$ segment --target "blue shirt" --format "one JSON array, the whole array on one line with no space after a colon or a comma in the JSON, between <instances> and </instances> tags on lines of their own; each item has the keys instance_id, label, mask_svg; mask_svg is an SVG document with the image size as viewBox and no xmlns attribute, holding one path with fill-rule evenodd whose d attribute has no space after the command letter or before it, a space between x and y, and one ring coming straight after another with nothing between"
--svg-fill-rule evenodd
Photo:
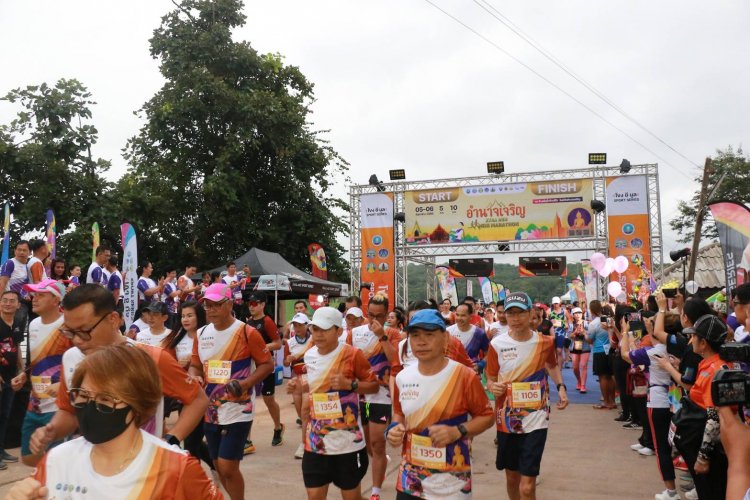
<instances>
[{"instance_id":1,"label":"blue shirt","mask_svg":"<svg viewBox=\"0 0 750 500\"><path fill-rule=\"evenodd\" d=\"M594 354L599 353L605 353L605 346L609 344L609 332L601 327L601 318L596 318L588 324L588 333L587 335L588 339L593 339L593 347L592 351Z\"/></svg>"}]
</instances>

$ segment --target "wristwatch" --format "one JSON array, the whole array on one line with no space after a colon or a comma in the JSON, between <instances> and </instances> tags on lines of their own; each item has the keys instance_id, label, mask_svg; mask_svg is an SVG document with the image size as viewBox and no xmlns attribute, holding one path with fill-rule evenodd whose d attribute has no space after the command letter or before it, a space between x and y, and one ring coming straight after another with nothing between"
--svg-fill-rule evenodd
<instances>
[{"instance_id":1,"label":"wristwatch","mask_svg":"<svg viewBox=\"0 0 750 500\"><path fill-rule=\"evenodd\" d=\"M461 435L461 438L465 438L468 434L468 431L463 424L459 424L457 427Z\"/></svg>"},{"instance_id":2,"label":"wristwatch","mask_svg":"<svg viewBox=\"0 0 750 500\"><path fill-rule=\"evenodd\" d=\"M567 393L567 386L563 383L561 383L556 385L558 393L561 387L565 388L565 389Z\"/></svg>"},{"instance_id":3,"label":"wristwatch","mask_svg":"<svg viewBox=\"0 0 750 500\"><path fill-rule=\"evenodd\" d=\"M163 438L168 444L179 446L180 444L180 440L173 435L171 434L165 434Z\"/></svg>"},{"instance_id":4,"label":"wristwatch","mask_svg":"<svg viewBox=\"0 0 750 500\"><path fill-rule=\"evenodd\" d=\"M381 336L379 340L382 342L384 341L388 341L388 339L389 339L387 334L383 334L385 335Z\"/></svg>"},{"instance_id":5,"label":"wristwatch","mask_svg":"<svg viewBox=\"0 0 750 500\"><path fill-rule=\"evenodd\" d=\"M351 391L354 392L358 389L358 380L354 379L351 384Z\"/></svg>"}]
</instances>

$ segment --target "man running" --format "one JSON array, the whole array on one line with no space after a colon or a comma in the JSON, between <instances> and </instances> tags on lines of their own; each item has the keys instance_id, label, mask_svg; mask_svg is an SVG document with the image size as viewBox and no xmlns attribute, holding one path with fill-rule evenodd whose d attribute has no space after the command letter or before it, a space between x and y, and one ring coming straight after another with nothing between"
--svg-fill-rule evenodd
<instances>
[{"instance_id":1,"label":"man running","mask_svg":"<svg viewBox=\"0 0 750 500\"><path fill-rule=\"evenodd\" d=\"M472 311L473 311L470 317L469 322L473 325L479 327L483 327L483 320L481 316L476 313L477 308L477 304L475 298L471 296L466 296L462 303L471 305Z\"/></svg>"},{"instance_id":2,"label":"man running","mask_svg":"<svg viewBox=\"0 0 750 500\"><path fill-rule=\"evenodd\" d=\"M489 348L489 339L485 331L469 323L470 318L473 312L471 305L468 303L463 303L456 307L455 315L456 323L447 328L448 333L459 340L464 347L474 366L475 370L479 372L484 364L482 361L486 356Z\"/></svg>"},{"instance_id":3,"label":"man running","mask_svg":"<svg viewBox=\"0 0 750 500\"><path fill-rule=\"evenodd\" d=\"M549 424L549 393L547 377L551 376L557 387L559 397L557 408L561 411L568 406L567 390L563 382L552 339L530 329L530 318L531 300L525 292L512 292L505 299L505 309L509 327L509 334L497 336L492 340L487 365L487 389L495 395L496 405L497 437L498 442L496 464L497 470L505 470L507 494L511 500L532 500L536 498L535 489Z\"/></svg>"},{"instance_id":4,"label":"man running","mask_svg":"<svg viewBox=\"0 0 750 500\"><path fill-rule=\"evenodd\" d=\"M153 358L159 370L164 395L182 402L183 408L174 426L165 434L163 430L163 402L159 405L155 416L142 428L172 444L177 444L190 434L199 422L208 405L208 400L196 381L186 376L184 370L166 350L135 342L122 335L119 330L120 320L112 294L105 288L95 284L85 284L66 294L63 299L64 322L59 329L61 334L72 341L74 346L66 351L62 358L60 384L56 402L59 409L47 425L36 430L30 439L30 450L33 456L26 461L35 463L39 461L49 444L72 434L78 427L78 421L68 393L75 369L85 356L103 346L123 344L127 343L144 350ZM114 377L118 367L112 367Z\"/></svg>"},{"instance_id":5,"label":"man running","mask_svg":"<svg viewBox=\"0 0 750 500\"><path fill-rule=\"evenodd\" d=\"M346 310L344 320L344 327L341 335L339 341L343 343L347 341L349 335L353 329L363 325L365 321L363 312L360 308L355 306Z\"/></svg>"},{"instance_id":6,"label":"man running","mask_svg":"<svg viewBox=\"0 0 750 500\"><path fill-rule=\"evenodd\" d=\"M359 405L359 395L372 395L379 391L379 385L363 352L349 345L339 343L338 338L341 332L342 318L339 311L330 307L322 307L315 311L311 323L313 346L304 355L309 393L303 395L303 418L307 423L303 436L305 450L302 461L303 478L309 500L326 500L330 482L340 488L343 500L361 500L361 481L368 469L368 456L365 450L365 441ZM291 380L288 391L294 391L297 380ZM385 439L381 430L380 437Z\"/></svg>"},{"instance_id":7,"label":"man running","mask_svg":"<svg viewBox=\"0 0 750 500\"><path fill-rule=\"evenodd\" d=\"M59 329L63 323L63 316L60 310L61 301L67 291L61 282L46 280L36 284L26 284L23 289L32 294L32 310L38 317L29 324L29 349L31 356L29 367L32 388L26 413L23 422L21 436L21 451L23 464L32 465L34 461L29 446L31 436L36 429L43 427L51 421L57 409L56 399L59 388L63 354L73 346L72 342L61 335ZM28 381L25 369L10 382L14 391L20 390Z\"/></svg>"},{"instance_id":8,"label":"man running","mask_svg":"<svg viewBox=\"0 0 750 500\"><path fill-rule=\"evenodd\" d=\"M257 330L261 335L265 343L266 349L273 356L274 351L281 349L282 345L277 326L272 318L265 313L267 298L266 294L262 292L254 292L249 296L248 305L249 313L246 323ZM261 392L265 404L274 423L274 431L271 446L280 446L283 442L284 427L280 419L280 408L275 399L276 376L273 370L263 381ZM250 454L256 452L249 432L245 453Z\"/></svg>"},{"instance_id":9,"label":"man running","mask_svg":"<svg viewBox=\"0 0 750 500\"><path fill-rule=\"evenodd\" d=\"M505 305L503 300L499 300L496 305L495 309L496 313L496 321L492 323L488 332L489 339L491 339L498 335L506 334L508 331L508 326L507 319L505 313Z\"/></svg>"},{"instance_id":10,"label":"man running","mask_svg":"<svg viewBox=\"0 0 750 500\"><path fill-rule=\"evenodd\" d=\"M297 425L303 426L302 413L302 395L304 391L304 378L306 371L304 363L304 354L312 347L311 336L308 326L310 321L307 315L300 312L293 317L291 322L293 330L291 337L285 340L284 351L284 366L289 368L292 374L292 378L296 379L295 389L292 393L293 401L297 415ZM302 459L304 452L304 439L294 454L295 458Z\"/></svg>"}]
</instances>

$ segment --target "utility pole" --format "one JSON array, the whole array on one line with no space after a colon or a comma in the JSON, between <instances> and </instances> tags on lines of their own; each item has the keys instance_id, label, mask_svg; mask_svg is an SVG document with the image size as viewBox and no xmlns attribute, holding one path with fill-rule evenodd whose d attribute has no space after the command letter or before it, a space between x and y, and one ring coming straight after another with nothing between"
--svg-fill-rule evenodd
<instances>
[{"instance_id":1,"label":"utility pole","mask_svg":"<svg viewBox=\"0 0 750 500\"><path fill-rule=\"evenodd\" d=\"M698 210L696 216L696 221L695 230L690 257L687 279L687 281L692 281L694 278L696 265L699 249L704 215L708 192L708 185L710 174L712 173L711 166L711 158L706 158L705 162L700 194Z\"/></svg>"}]
</instances>

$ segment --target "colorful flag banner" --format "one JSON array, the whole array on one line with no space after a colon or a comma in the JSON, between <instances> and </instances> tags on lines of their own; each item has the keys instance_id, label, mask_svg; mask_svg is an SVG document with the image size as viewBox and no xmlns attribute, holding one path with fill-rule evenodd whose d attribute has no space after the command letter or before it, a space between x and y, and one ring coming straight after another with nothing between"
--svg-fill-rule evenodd
<instances>
[{"instance_id":1,"label":"colorful flag banner","mask_svg":"<svg viewBox=\"0 0 750 500\"><path fill-rule=\"evenodd\" d=\"M46 235L47 245L51 258L54 259L56 258L56 221L53 209L48 209L46 216Z\"/></svg>"},{"instance_id":2,"label":"colorful flag banner","mask_svg":"<svg viewBox=\"0 0 750 500\"><path fill-rule=\"evenodd\" d=\"M312 276L326 280L327 280L327 263L324 249L317 243L312 243L307 246L311 263ZM325 297L318 294L309 294L308 299L308 303L313 310L316 310L325 304Z\"/></svg>"},{"instance_id":3,"label":"colorful flag banner","mask_svg":"<svg viewBox=\"0 0 750 500\"><path fill-rule=\"evenodd\" d=\"M497 295L495 298L496 302L499 301L504 301L508 292L508 290L504 288L503 284L497 283L496 282L497 291Z\"/></svg>"},{"instance_id":4,"label":"colorful flag banner","mask_svg":"<svg viewBox=\"0 0 750 500\"><path fill-rule=\"evenodd\" d=\"M492 297L494 302L497 303L499 299L499 288L498 284L494 282L490 282L492 293Z\"/></svg>"},{"instance_id":5,"label":"colorful flag banner","mask_svg":"<svg viewBox=\"0 0 750 500\"><path fill-rule=\"evenodd\" d=\"M495 301L495 295L493 292L493 284L489 278L485 277L478 277L482 294L485 304L488 304Z\"/></svg>"},{"instance_id":6,"label":"colorful flag banner","mask_svg":"<svg viewBox=\"0 0 750 500\"><path fill-rule=\"evenodd\" d=\"M584 282L579 275L571 281L576 296L575 301L578 301L582 308L585 308L587 302L586 301L587 297Z\"/></svg>"},{"instance_id":7,"label":"colorful flag banner","mask_svg":"<svg viewBox=\"0 0 750 500\"><path fill-rule=\"evenodd\" d=\"M10 207L8 202L6 202L4 210L3 238L2 249L2 257L0 260L0 265L5 264L9 257L9 247L10 243L9 239L10 229Z\"/></svg>"},{"instance_id":8,"label":"colorful flag banner","mask_svg":"<svg viewBox=\"0 0 750 500\"><path fill-rule=\"evenodd\" d=\"M750 208L743 204L731 201L719 201L708 204L716 225L724 257L726 286L727 292L742 284L750 282Z\"/></svg>"},{"instance_id":9,"label":"colorful flag banner","mask_svg":"<svg viewBox=\"0 0 750 500\"><path fill-rule=\"evenodd\" d=\"M594 272L595 272L591 263L588 259L581 260L583 271L583 277L587 304L594 300L597 300L598 296L598 280Z\"/></svg>"},{"instance_id":10,"label":"colorful flag banner","mask_svg":"<svg viewBox=\"0 0 750 500\"><path fill-rule=\"evenodd\" d=\"M452 306L458 306L458 300L455 279L450 274L449 268L446 266L435 266L435 273L440 291L442 300L450 299Z\"/></svg>"},{"instance_id":11,"label":"colorful flag banner","mask_svg":"<svg viewBox=\"0 0 750 500\"><path fill-rule=\"evenodd\" d=\"M135 230L131 224L124 222L121 226L121 233L123 252L122 274L123 280L123 293L122 297L124 310L123 313L126 329L133 323L138 304L138 296L137 283L138 279L137 268L138 264L137 253L137 242Z\"/></svg>"},{"instance_id":12,"label":"colorful flag banner","mask_svg":"<svg viewBox=\"0 0 750 500\"><path fill-rule=\"evenodd\" d=\"M100 231L99 227L98 222L94 222L92 226L92 262L96 261L96 250L100 243Z\"/></svg>"},{"instance_id":13,"label":"colorful flag banner","mask_svg":"<svg viewBox=\"0 0 750 500\"><path fill-rule=\"evenodd\" d=\"M362 302L365 309L370 297L381 293L387 297L391 308L395 305L396 294L393 215L394 211L394 202L393 193L385 192L365 194L360 197L360 230L361 252L360 283L372 283L367 300Z\"/></svg>"}]
</instances>

